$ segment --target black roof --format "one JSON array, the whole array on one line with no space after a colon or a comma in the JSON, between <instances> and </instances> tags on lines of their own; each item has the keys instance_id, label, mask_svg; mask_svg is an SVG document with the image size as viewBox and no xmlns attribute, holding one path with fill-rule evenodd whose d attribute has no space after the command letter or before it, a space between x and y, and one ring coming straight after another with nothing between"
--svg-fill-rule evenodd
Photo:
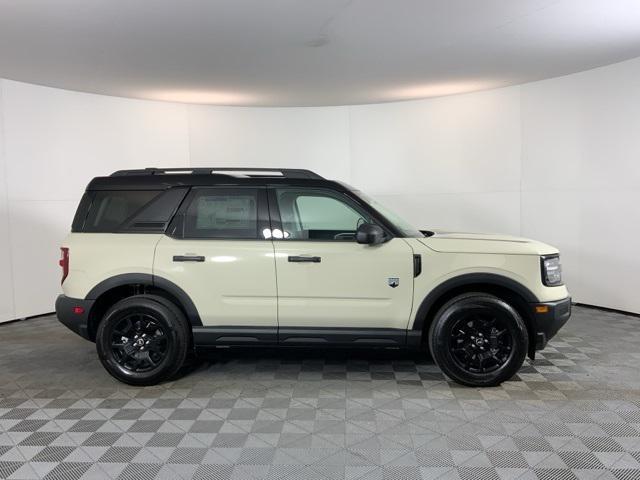
<instances>
[{"instance_id":1,"label":"black roof","mask_svg":"<svg viewBox=\"0 0 640 480\"><path fill-rule=\"evenodd\" d=\"M347 188L338 182L327 180L312 171L303 169L259 168L199 168L153 168L116 171L108 177L96 177L89 184L86 190L105 190L134 189L149 190L164 189L176 186L241 185L252 185L256 186L273 185L327 186L343 190Z\"/></svg>"}]
</instances>

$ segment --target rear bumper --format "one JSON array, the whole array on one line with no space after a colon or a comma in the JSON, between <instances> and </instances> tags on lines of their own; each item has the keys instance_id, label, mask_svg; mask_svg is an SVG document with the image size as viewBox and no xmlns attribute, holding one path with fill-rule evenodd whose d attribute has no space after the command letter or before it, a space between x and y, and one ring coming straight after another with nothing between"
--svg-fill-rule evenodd
<instances>
[{"instance_id":1,"label":"rear bumper","mask_svg":"<svg viewBox=\"0 0 640 480\"><path fill-rule=\"evenodd\" d=\"M566 298L558 301L531 304L536 325L535 340L535 349L540 350L546 347L548 341L564 326L571 316L571 297ZM547 307L546 311L540 311L545 309L537 307Z\"/></svg>"},{"instance_id":2,"label":"rear bumper","mask_svg":"<svg viewBox=\"0 0 640 480\"><path fill-rule=\"evenodd\" d=\"M59 295L56 301L55 306L56 313L58 320L68 328L85 339L91 340L88 328L88 321L89 313L94 302L94 300L77 299L68 297L64 295ZM82 308L81 314L77 307Z\"/></svg>"}]
</instances>

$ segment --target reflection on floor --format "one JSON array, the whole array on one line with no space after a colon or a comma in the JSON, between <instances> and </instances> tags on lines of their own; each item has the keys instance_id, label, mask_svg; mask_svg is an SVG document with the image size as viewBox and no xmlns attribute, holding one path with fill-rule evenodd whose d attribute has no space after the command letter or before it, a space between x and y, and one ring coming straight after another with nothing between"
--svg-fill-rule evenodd
<instances>
[{"instance_id":1,"label":"reflection on floor","mask_svg":"<svg viewBox=\"0 0 640 480\"><path fill-rule=\"evenodd\" d=\"M493 389L464 388L448 381L426 356L395 352L229 351L200 365L177 380L154 388L133 388L120 384L107 375L97 360L94 345L79 338L49 316L0 326L0 478L96 478L331 479L503 479L640 478L640 318L576 307L571 322L532 365L528 363L513 380Z\"/></svg>"}]
</instances>

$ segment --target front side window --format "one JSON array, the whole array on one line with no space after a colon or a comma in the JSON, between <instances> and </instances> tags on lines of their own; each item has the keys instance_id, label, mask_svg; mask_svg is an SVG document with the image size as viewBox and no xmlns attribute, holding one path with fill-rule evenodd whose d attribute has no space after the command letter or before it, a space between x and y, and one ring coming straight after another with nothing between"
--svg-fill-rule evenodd
<instances>
[{"instance_id":1,"label":"front side window","mask_svg":"<svg viewBox=\"0 0 640 480\"><path fill-rule=\"evenodd\" d=\"M276 196L282 224L284 239L299 240L350 241L354 241L357 228L363 223L371 223L371 218L346 201L341 195L330 191L321 190L276 189Z\"/></svg>"},{"instance_id":2,"label":"front side window","mask_svg":"<svg viewBox=\"0 0 640 480\"><path fill-rule=\"evenodd\" d=\"M258 192L254 189L211 188L197 190L190 203L184 218L184 237L191 238L210 238L249 239L258 238Z\"/></svg>"}]
</instances>

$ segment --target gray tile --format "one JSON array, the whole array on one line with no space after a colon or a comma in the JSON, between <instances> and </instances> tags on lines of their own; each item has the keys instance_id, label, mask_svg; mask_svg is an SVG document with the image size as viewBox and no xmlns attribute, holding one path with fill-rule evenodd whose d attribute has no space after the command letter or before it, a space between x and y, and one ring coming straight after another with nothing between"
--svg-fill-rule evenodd
<instances>
[{"instance_id":1,"label":"gray tile","mask_svg":"<svg viewBox=\"0 0 640 480\"><path fill-rule=\"evenodd\" d=\"M352 352L245 350L222 352L182 377L151 388L136 388L116 383L102 370L93 345L74 335L49 316L0 327L0 478L126 478L138 480L161 478L242 479L405 479L418 478L495 479L640 479L640 328L639 318L575 307L573 319L532 363L529 359L513 380L491 389L466 388L448 381L426 355L381 351L356 351Z\"/></svg>"}]
</instances>

